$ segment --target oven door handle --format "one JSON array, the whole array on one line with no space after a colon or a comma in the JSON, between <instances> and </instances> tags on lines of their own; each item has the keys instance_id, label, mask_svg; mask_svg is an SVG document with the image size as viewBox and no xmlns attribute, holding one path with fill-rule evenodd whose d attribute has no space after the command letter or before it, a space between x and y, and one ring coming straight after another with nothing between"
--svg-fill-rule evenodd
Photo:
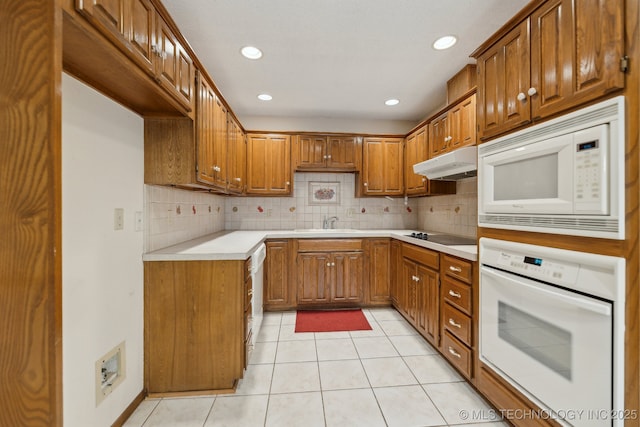
<instances>
[{"instance_id":1,"label":"oven door handle","mask_svg":"<svg viewBox=\"0 0 640 427\"><path fill-rule=\"evenodd\" d=\"M481 276L484 274L500 279L517 283L517 285L526 287L531 291L539 293L551 298L560 299L568 302L583 309L610 317L611 315L611 304L593 302L582 298L570 296L563 293L555 292L542 288L535 282L526 278L518 277L517 280L512 277L507 273L502 273L489 268L485 266L481 266Z\"/></svg>"}]
</instances>

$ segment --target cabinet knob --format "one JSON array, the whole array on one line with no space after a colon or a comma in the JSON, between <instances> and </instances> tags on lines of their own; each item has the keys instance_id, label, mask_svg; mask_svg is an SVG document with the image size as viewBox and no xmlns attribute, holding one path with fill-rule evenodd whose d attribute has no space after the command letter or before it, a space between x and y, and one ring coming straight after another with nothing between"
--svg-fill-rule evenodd
<instances>
[{"instance_id":1,"label":"cabinet knob","mask_svg":"<svg viewBox=\"0 0 640 427\"><path fill-rule=\"evenodd\" d=\"M331 265L331 263L327 262L326 265L328 267L332 266Z\"/></svg>"},{"instance_id":2,"label":"cabinet knob","mask_svg":"<svg viewBox=\"0 0 640 427\"><path fill-rule=\"evenodd\" d=\"M326 157L327 159L331 159L331 155L327 155Z\"/></svg>"},{"instance_id":3,"label":"cabinet knob","mask_svg":"<svg viewBox=\"0 0 640 427\"><path fill-rule=\"evenodd\" d=\"M241 178L239 177L237 177L233 179L236 180L234 181L241 182Z\"/></svg>"},{"instance_id":4,"label":"cabinet knob","mask_svg":"<svg viewBox=\"0 0 640 427\"><path fill-rule=\"evenodd\" d=\"M529 88L527 92L529 96L534 96L537 92L538 91L534 88L533 87Z\"/></svg>"},{"instance_id":5,"label":"cabinet knob","mask_svg":"<svg viewBox=\"0 0 640 427\"><path fill-rule=\"evenodd\" d=\"M323 159L327 159L328 157L329 156L325 155L324 154Z\"/></svg>"},{"instance_id":6,"label":"cabinet knob","mask_svg":"<svg viewBox=\"0 0 640 427\"><path fill-rule=\"evenodd\" d=\"M363 185L366 187L368 186L368 183L365 182Z\"/></svg>"},{"instance_id":7,"label":"cabinet knob","mask_svg":"<svg viewBox=\"0 0 640 427\"><path fill-rule=\"evenodd\" d=\"M456 352L450 345L448 348L448 352L453 356L457 358L461 358L461 357L460 353Z\"/></svg>"},{"instance_id":8,"label":"cabinet knob","mask_svg":"<svg viewBox=\"0 0 640 427\"><path fill-rule=\"evenodd\" d=\"M422 179L422 182L426 182L427 180L426 176L425 178L424 176Z\"/></svg>"},{"instance_id":9,"label":"cabinet knob","mask_svg":"<svg viewBox=\"0 0 640 427\"><path fill-rule=\"evenodd\" d=\"M450 325L459 329L461 328L461 324L455 322L453 319L449 318L448 322L449 324Z\"/></svg>"},{"instance_id":10,"label":"cabinet knob","mask_svg":"<svg viewBox=\"0 0 640 427\"><path fill-rule=\"evenodd\" d=\"M290 181L286 181L285 183L287 186L290 185Z\"/></svg>"},{"instance_id":11,"label":"cabinet knob","mask_svg":"<svg viewBox=\"0 0 640 427\"><path fill-rule=\"evenodd\" d=\"M525 101L526 100L526 96L523 92L519 92L517 96L517 100L521 101Z\"/></svg>"},{"instance_id":12,"label":"cabinet knob","mask_svg":"<svg viewBox=\"0 0 640 427\"><path fill-rule=\"evenodd\" d=\"M451 297L457 298L461 298L461 294L456 292L452 290L449 290L448 293Z\"/></svg>"},{"instance_id":13,"label":"cabinet knob","mask_svg":"<svg viewBox=\"0 0 640 427\"><path fill-rule=\"evenodd\" d=\"M449 270L455 272L459 273L463 271L462 270L460 267L453 266L449 266Z\"/></svg>"},{"instance_id":14,"label":"cabinet knob","mask_svg":"<svg viewBox=\"0 0 640 427\"><path fill-rule=\"evenodd\" d=\"M331 262L331 266L335 266L335 262Z\"/></svg>"}]
</instances>

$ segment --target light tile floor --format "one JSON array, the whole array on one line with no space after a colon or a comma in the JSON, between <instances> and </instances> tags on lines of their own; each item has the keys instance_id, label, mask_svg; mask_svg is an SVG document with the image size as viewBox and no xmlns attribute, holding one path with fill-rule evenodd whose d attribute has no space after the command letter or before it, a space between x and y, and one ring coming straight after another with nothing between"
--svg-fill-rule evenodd
<instances>
[{"instance_id":1,"label":"light tile floor","mask_svg":"<svg viewBox=\"0 0 640 427\"><path fill-rule=\"evenodd\" d=\"M146 399L126 422L125 427L155 427L159 426L186 427L256 427L260 426L289 427L359 427L391 426L395 427L464 425L468 427L489 427L508 426L503 422L487 420L492 413L488 405L437 352L393 308L363 309L373 329L369 331L324 333L294 333L295 312L267 313L245 376L239 383L235 394L184 398Z\"/></svg>"}]
</instances>

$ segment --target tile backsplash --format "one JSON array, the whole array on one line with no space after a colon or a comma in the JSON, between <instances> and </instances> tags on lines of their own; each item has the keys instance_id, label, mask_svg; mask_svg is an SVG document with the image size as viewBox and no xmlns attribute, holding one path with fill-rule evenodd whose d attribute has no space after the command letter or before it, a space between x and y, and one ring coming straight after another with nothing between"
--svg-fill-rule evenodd
<instances>
[{"instance_id":1,"label":"tile backsplash","mask_svg":"<svg viewBox=\"0 0 640 427\"><path fill-rule=\"evenodd\" d=\"M418 216L419 218L417 228L476 238L477 231L477 177L457 181L457 189L456 194L443 196L425 197L418 199Z\"/></svg>"},{"instance_id":2,"label":"tile backsplash","mask_svg":"<svg viewBox=\"0 0 640 427\"><path fill-rule=\"evenodd\" d=\"M406 206L404 198L355 198L355 173L296 173L294 177L294 197L229 197L159 186L145 185L145 251L151 251L222 230L265 230L322 228L323 218L337 216L334 228L375 229L415 229L436 231L476 238L477 224L477 178L469 178L457 182L457 194L453 195L413 198L408 198ZM311 190L325 187L318 183L331 183L331 188L337 189L337 204L313 204Z\"/></svg>"},{"instance_id":3,"label":"tile backsplash","mask_svg":"<svg viewBox=\"0 0 640 427\"><path fill-rule=\"evenodd\" d=\"M177 189L170 187L145 185L144 195L145 229L144 244L146 252L158 249L218 231L225 229L224 217L225 197L208 193L202 193Z\"/></svg>"},{"instance_id":4,"label":"tile backsplash","mask_svg":"<svg viewBox=\"0 0 640 427\"><path fill-rule=\"evenodd\" d=\"M294 177L294 197L231 197L226 199L225 220L225 228L236 230L299 229L322 228L324 217L339 217L333 228L381 229L415 228L418 222L417 201L410 198L405 206L403 198L355 198L355 173L296 173ZM324 186L310 183L336 183L337 187L337 204L312 204L311 188L317 189Z\"/></svg>"}]
</instances>

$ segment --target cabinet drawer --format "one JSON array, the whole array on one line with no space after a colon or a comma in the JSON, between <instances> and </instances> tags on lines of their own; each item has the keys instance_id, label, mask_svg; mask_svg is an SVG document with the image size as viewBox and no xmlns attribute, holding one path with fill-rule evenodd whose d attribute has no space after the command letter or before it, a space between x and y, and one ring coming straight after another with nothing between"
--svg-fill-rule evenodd
<instances>
[{"instance_id":1,"label":"cabinet drawer","mask_svg":"<svg viewBox=\"0 0 640 427\"><path fill-rule=\"evenodd\" d=\"M348 251L361 251L363 248L363 241L360 239L298 239L298 252L325 252Z\"/></svg>"},{"instance_id":2,"label":"cabinet drawer","mask_svg":"<svg viewBox=\"0 0 640 427\"><path fill-rule=\"evenodd\" d=\"M464 282L471 284L472 282L472 263L468 261L446 255L443 254L443 273L447 275L455 278Z\"/></svg>"},{"instance_id":3,"label":"cabinet drawer","mask_svg":"<svg viewBox=\"0 0 640 427\"><path fill-rule=\"evenodd\" d=\"M411 259L424 265L432 268L437 270L439 267L439 253L431 250L408 244L403 244L402 251L403 257Z\"/></svg>"},{"instance_id":4,"label":"cabinet drawer","mask_svg":"<svg viewBox=\"0 0 640 427\"><path fill-rule=\"evenodd\" d=\"M442 296L445 301L451 304L463 312L469 315L472 315L471 292L471 288L470 286L446 277L444 277L442 281Z\"/></svg>"},{"instance_id":5,"label":"cabinet drawer","mask_svg":"<svg viewBox=\"0 0 640 427\"><path fill-rule=\"evenodd\" d=\"M471 331L472 327L471 318L447 304L443 304L443 324L445 328L467 345L471 346Z\"/></svg>"},{"instance_id":6,"label":"cabinet drawer","mask_svg":"<svg viewBox=\"0 0 640 427\"><path fill-rule=\"evenodd\" d=\"M471 378L472 364L472 357L471 350L462 344L453 336L447 331L445 331L443 336L442 349L444 356L468 378Z\"/></svg>"}]
</instances>

